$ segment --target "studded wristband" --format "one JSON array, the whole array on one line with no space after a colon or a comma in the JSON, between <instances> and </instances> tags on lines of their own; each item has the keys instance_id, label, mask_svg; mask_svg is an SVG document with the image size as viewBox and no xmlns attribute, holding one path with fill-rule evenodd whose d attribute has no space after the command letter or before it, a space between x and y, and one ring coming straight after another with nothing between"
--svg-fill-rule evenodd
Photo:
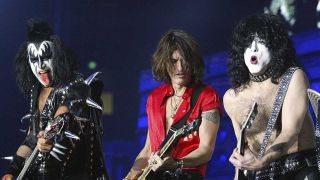
<instances>
[{"instance_id":1,"label":"studded wristband","mask_svg":"<svg viewBox=\"0 0 320 180\"><path fill-rule=\"evenodd\" d=\"M177 170L182 170L183 168L184 163L183 159L179 159L175 162L177 162Z\"/></svg>"}]
</instances>

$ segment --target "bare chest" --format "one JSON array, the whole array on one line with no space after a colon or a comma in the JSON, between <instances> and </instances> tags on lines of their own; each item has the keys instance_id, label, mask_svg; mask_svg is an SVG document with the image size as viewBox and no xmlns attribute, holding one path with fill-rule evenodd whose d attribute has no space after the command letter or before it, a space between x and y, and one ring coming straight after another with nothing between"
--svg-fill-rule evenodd
<instances>
[{"instance_id":1,"label":"bare chest","mask_svg":"<svg viewBox=\"0 0 320 180\"><path fill-rule=\"evenodd\" d=\"M241 92L236 96L234 104L233 113L234 120L241 125L248 114L249 110L253 103L253 102L257 102L258 106L258 112L252 124L251 128L246 131L247 136L254 136L265 131L267 126L268 120L271 114L272 109L277 92L279 86L272 84L268 86L256 86L250 87Z\"/></svg>"}]
</instances>

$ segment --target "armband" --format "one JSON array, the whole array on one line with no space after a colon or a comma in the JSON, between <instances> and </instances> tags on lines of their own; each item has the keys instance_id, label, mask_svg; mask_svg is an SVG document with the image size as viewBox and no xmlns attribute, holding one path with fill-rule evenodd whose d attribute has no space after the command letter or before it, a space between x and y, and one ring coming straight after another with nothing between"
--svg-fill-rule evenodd
<instances>
[{"instance_id":1,"label":"armband","mask_svg":"<svg viewBox=\"0 0 320 180\"><path fill-rule=\"evenodd\" d=\"M22 157L18 155L14 155L12 162L10 163L8 168L7 169L4 174L12 174L13 176L17 176L19 174L23 167L24 166L25 158Z\"/></svg>"}]
</instances>

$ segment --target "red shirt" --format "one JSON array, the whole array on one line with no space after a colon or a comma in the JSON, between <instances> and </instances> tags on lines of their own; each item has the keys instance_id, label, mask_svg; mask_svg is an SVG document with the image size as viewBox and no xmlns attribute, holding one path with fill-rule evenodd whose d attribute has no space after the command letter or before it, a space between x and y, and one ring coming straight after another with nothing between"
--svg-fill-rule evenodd
<instances>
[{"instance_id":1,"label":"red shirt","mask_svg":"<svg viewBox=\"0 0 320 180\"><path fill-rule=\"evenodd\" d=\"M165 116L166 112L166 101L169 97L173 95L173 87L169 84L165 84L155 89L149 96L147 103L148 126L149 130L150 142L152 152L158 151L159 147L164 139L166 134L165 130L166 120ZM221 113L221 101L216 91L210 86L206 86L199 96L199 97L187 121L189 123L201 115L202 112L208 111L218 107ZM180 139L174 148L172 152L172 157L175 159L181 158L185 156L194 150L198 148L200 141L198 133L193 133L192 137L187 136L187 138L180 138ZM183 100L175 115L173 119L173 125L181 119L190 110L190 106L191 96L195 86L191 86L193 87L188 87L182 97ZM207 163L194 168L183 168L186 170L191 170L199 173L204 177L206 171Z\"/></svg>"}]
</instances>

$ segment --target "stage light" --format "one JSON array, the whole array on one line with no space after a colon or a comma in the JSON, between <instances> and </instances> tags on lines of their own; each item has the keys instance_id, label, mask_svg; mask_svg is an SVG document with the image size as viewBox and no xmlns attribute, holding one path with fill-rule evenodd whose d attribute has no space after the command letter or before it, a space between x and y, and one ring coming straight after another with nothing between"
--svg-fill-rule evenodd
<instances>
[{"instance_id":1,"label":"stage light","mask_svg":"<svg viewBox=\"0 0 320 180\"><path fill-rule=\"evenodd\" d=\"M218 139L222 141L224 141L226 139L227 133L225 130L221 130L218 134Z\"/></svg>"},{"instance_id":2,"label":"stage light","mask_svg":"<svg viewBox=\"0 0 320 180\"><path fill-rule=\"evenodd\" d=\"M220 161L224 162L227 161L228 157L227 155L223 154L220 156Z\"/></svg>"},{"instance_id":3,"label":"stage light","mask_svg":"<svg viewBox=\"0 0 320 180\"><path fill-rule=\"evenodd\" d=\"M97 65L98 64L94 61L90 61L88 64L88 68L91 70L92 70L96 69Z\"/></svg>"}]
</instances>

